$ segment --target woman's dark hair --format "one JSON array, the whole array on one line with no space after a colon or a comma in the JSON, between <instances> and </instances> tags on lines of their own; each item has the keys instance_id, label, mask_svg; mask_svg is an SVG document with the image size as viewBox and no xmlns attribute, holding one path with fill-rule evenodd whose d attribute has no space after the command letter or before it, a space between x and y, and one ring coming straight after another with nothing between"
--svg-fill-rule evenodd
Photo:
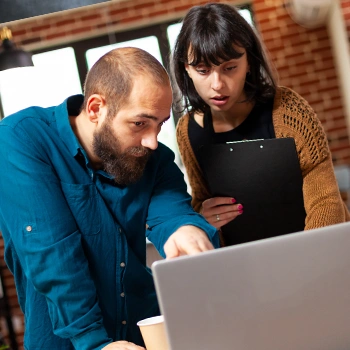
<instances>
[{"instance_id":1,"label":"woman's dark hair","mask_svg":"<svg viewBox=\"0 0 350 350\"><path fill-rule=\"evenodd\" d=\"M274 95L276 88L276 83L259 39L251 26L239 13L233 6L221 3L208 3L208 4L191 8L184 18L181 30L176 41L172 58L171 66L174 89L180 94L178 102L185 103L181 111L188 110L205 112L209 107L198 94L185 69L185 64L196 65L202 61L207 65L218 65L222 62L241 57L242 53L235 50L236 47L245 48L250 71L247 75L244 89L248 100L258 102ZM190 49L191 62L188 62L188 55Z\"/></svg>"}]
</instances>

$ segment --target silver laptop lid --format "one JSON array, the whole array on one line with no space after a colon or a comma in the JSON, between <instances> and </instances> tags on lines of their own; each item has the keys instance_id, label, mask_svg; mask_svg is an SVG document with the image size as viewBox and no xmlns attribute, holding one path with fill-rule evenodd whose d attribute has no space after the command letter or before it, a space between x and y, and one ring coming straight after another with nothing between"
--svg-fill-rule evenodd
<instances>
[{"instance_id":1,"label":"silver laptop lid","mask_svg":"<svg viewBox=\"0 0 350 350\"><path fill-rule=\"evenodd\" d=\"M160 308L164 315L171 350L204 350L208 349L233 350L350 350L350 222L317 229L271 238L224 248L192 256L154 262L152 266Z\"/></svg>"}]
</instances>

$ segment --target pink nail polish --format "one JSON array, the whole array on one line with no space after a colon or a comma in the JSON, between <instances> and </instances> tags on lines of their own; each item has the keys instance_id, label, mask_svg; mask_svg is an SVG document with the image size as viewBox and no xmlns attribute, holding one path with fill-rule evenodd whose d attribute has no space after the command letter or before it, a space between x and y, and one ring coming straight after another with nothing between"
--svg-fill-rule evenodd
<instances>
[{"instance_id":1,"label":"pink nail polish","mask_svg":"<svg viewBox=\"0 0 350 350\"><path fill-rule=\"evenodd\" d=\"M235 203L236 201L233 197L231 200L232 203Z\"/></svg>"},{"instance_id":2,"label":"pink nail polish","mask_svg":"<svg viewBox=\"0 0 350 350\"><path fill-rule=\"evenodd\" d=\"M238 210L242 210L243 209L243 205L239 204L237 207Z\"/></svg>"},{"instance_id":3,"label":"pink nail polish","mask_svg":"<svg viewBox=\"0 0 350 350\"><path fill-rule=\"evenodd\" d=\"M243 213L243 210L239 210L238 213L241 214Z\"/></svg>"}]
</instances>

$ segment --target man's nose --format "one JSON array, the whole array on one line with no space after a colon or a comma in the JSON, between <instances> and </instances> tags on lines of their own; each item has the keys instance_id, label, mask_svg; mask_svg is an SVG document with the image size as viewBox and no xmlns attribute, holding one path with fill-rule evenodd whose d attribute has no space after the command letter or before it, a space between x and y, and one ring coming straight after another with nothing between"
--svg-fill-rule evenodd
<instances>
[{"instance_id":1,"label":"man's nose","mask_svg":"<svg viewBox=\"0 0 350 350\"><path fill-rule=\"evenodd\" d=\"M155 133L151 132L149 133L143 137L141 143L143 147L153 150L156 150L158 146L158 142L157 137L158 133Z\"/></svg>"}]
</instances>

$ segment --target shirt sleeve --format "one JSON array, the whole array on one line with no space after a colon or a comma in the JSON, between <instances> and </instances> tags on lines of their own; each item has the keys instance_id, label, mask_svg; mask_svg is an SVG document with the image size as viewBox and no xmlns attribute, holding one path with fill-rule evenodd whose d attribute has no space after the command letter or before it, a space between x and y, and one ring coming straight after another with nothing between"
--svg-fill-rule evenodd
<instances>
[{"instance_id":1,"label":"shirt sleeve","mask_svg":"<svg viewBox=\"0 0 350 350\"><path fill-rule=\"evenodd\" d=\"M168 238L180 227L186 225L192 225L200 228L207 233L208 237L216 249L219 247L219 238L217 229L211 225L199 214L195 212L191 205L191 197L187 192L187 188L183 174L174 161L174 153L161 144L161 157L153 193L149 206L147 222L148 227L147 232L147 238L152 242L163 257L165 256L163 247Z\"/></svg>"},{"instance_id":2,"label":"shirt sleeve","mask_svg":"<svg viewBox=\"0 0 350 350\"><path fill-rule=\"evenodd\" d=\"M81 235L63 195L60 182L41 142L40 135L35 139L29 137L24 126L13 128L3 123L0 127L0 138L2 144L0 148L0 161L2 174L0 178L0 207L1 229L14 248L26 277L38 292L45 296L54 332L57 336L70 339L76 348L80 350L90 349L98 349L111 342L103 325L101 311L98 304L95 286L89 272L88 263L81 244Z\"/></svg>"}]
</instances>

